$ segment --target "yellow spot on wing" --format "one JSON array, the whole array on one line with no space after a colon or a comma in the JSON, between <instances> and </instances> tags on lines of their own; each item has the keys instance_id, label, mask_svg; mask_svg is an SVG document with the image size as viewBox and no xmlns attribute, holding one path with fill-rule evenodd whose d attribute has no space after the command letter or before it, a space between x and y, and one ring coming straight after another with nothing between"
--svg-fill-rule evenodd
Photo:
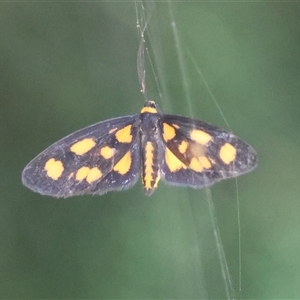
<instances>
[{"instance_id":1,"label":"yellow spot on wing","mask_svg":"<svg viewBox=\"0 0 300 300\"><path fill-rule=\"evenodd\" d=\"M108 146L104 146L106 147L101 148L100 152L101 156L103 156L105 159L109 159L113 157L115 153L116 149L115 151L115 148L112 148Z\"/></svg>"},{"instance_id":2,"label":"yellow spot on wing","mask_svg":"<svg viewBox=\"0 0 300 300\"><path fill-rule=\"evenodd\" d=\"M221 160L226 164L228 164L235 160L236 154L236 148L230 144L229 143L225 143L221 148L219 154Z\"/></svg>"},{"instance_id":3,"label":"yellow spot on wing","mask_svg":"<svg viewBox=\"0 0 300 300\"><path fill-rule=\"evenodd\" d=\"M199 158L198 156L198 159L202 166L206 169L210 169L212 167L211 163L208 158L204 156L200 156Z\"/></svg>"},{"instance_id":4,"label":"yellow spot on wing","mask_svg":"<svg viewBox=\"0 0 300 300\"><path fill-rule=\"evenodd\" d=\"M153 114L157 113L157 109L153 107L148 106L144 106L141 111L141 113L153 113Z\"/></svg>"},{"instance_id":5,"label":"yellow spot on wing","mask_svg":"<svg viewBox=\"0 0 300 300\"><path fill-rule=\"evenodd\" d=\"M93 167L95 168L90 169L88 174L86 178L86 181L89 183L91 183L95 181L100 179L102 177L102 173L97 167Z\"/></svg>"},{"instance_id":6,"label":"yellow spot on wing","mask_svg":"<svg viewBox=\"0 0 300 300\"><path fill-rule=\"evenodd\" d=\"M201 172L203 171L203 167L199 160L195 158L192 158L190 164L189 163L189 168L191 168L193 170L197 172Z\"/></svg>"},{"instance_id":7,"label":"yellow spot on wing","mask_svg":"<svg viewBox=\"0 0 300 300\"><path fill-rule=\"evenodd\" d=\"M166 142L167 142L175 137L176 133L175 129L171 126L166 123L163 123L163 137L165 141Z\"/></svg>"},{"instance_id":8,"label":"yellow spot on wing","mask_svg":"<svg viewBox=\"0 0 300 300\"><path fill-rule=\"evenodd\" d=\"M115 136L118 142L123 143L130 143L132 140L131 129L132 125L127 125L127 126L119 130L115 133Z\"/></svg>"},{"instance_id":9,"label":"yellow spot on wing","mask_svg":"<svg viewBox=\"0 0 300 300\"><path fill-rule=\"evenodd\" d=\"M188 142L187 142L183 140L179 146L178 147L179 152L182 154L184 154L186 151L188 147Z\"/></svg>"},{"instance_id":10,"label":"yellow spot on wing","mask_svg":"<svg viewBox=\"0 0 300 300\"><path fill-rule=\"evenodd\" d=\"M129 150L119 161L114 167L113 170L119 173L119 174L123 175L129 172L131 166L132 160L131 154Z\"/></svg>"},{"instance_id":11,"label":"yellow spot on wing","mask_svg":"<svg viewBox=\"0 0 300 300\"><path fill-rule=\"evenodd\" d=\"M207 145L210 140L211 142L212 136L205 132L201 130L195 129L190 132L190 138L194 141L201 144L202 145Z\"/></svg>"},{"instance_id":12,"label":"yellow spot on wing","mask_svg":"<svg viewBox=\"0 0 300 300\"><path fill-rule=\"evenodd\" d=\"M90 168L86 167L82 167L77 171L76 176L76 180L81 181L86 178L89 172Z\"/></svg>"},{"instance_id":13,"label":"yellow spot on wing","mask_svg":"<svg viewBox=\"0 0 300 300\"><path fill-rule=\"evenodd\" d=\"M82 140L77 142L70 147L70 151L71 151L77 155L82 155L86 153L93 148L96 144L96 142L91 138L86 138Z\"/></svg>"},{"instance_id":14,"label":"yellow spot on wing","mask_svg":"<svg viewBox=\"0 0 300 300\"><path fill-rule=\"evenodd\" d=\"M60 160L56 160L53 158L52 158L48 160L45 165L44 168L47 174L47 176L54 180L57 180L62 174L64 170L63 164Z\"/></svg>"},{"instance_id":15,"label":"yellow spot on wing","mask_svg":"<svg viewBox=\"0 0 300 300\"><path fill-rule=\"evenodd\" d=\"M85 179L89 183L91 183L101 178L102 176L102 172L96 167L95 167L91 169L88 167L83 167L79 169L76 174L76 180L81 181Z\"/></svg>"},{"instance_id":16,"label":"yellow spot on wing","mask_svg":"<svg viewBox=\"0 0 300 300\"><path fill-rule=\"evenodd\" d=\"M166 164L170 170L171 172L175 172L181 169L185 169L188 167L180 161L167 147L165 150L165 160Z\"/></svg>"}]
</instances>

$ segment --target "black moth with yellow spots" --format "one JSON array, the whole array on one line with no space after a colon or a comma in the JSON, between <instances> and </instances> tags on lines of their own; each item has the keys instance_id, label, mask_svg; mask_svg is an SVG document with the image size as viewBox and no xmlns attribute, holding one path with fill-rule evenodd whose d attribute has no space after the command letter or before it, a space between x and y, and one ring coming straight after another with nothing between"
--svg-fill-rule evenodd
<instances>
[{"instance_id":1,"label":"black moth with yellow spots","mask_svg":"<svg viewBox=\"0 0 300 300\"><path fill-rule=\"evenodd\" d=\"M40 154L27 165L23 171L22 178L24 185L38 193L58 197L67 197L85 194L103 194L109 191L128 189L136 183L141 173L142 181L146 194L150 195L156 188L160 179L172 185L185 186L196 188L203 188L223 179L237 176L250 171L256 166L257 160L254 149L236 136L229 132L204 122L176 115L166 115L159 112L154 101L147 101L139 114L107 120L77 131L55 143Z\"/></svg>"}]
</instances>

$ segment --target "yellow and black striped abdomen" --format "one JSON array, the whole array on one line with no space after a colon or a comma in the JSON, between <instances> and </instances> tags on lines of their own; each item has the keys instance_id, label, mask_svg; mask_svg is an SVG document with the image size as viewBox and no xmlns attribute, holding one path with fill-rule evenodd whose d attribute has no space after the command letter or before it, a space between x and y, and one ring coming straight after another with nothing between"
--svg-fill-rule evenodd
<instances>
[{"instance_id":1,"label":"yellow and black striped abdomen","mask_svg":"<svg viewBox=\"0 0 300 300\"><path fill-rule=\"evenodd\" d=\"M145 189L146 194L149 195L154 191L157 186L160 179L160 169L161 163L158 159L162 156L158 154L159 152L159 145L158 145L156 140L152 139L146 140L142 141L142 177L142 179L143 185Z\"/></svg>"}]
</instances>

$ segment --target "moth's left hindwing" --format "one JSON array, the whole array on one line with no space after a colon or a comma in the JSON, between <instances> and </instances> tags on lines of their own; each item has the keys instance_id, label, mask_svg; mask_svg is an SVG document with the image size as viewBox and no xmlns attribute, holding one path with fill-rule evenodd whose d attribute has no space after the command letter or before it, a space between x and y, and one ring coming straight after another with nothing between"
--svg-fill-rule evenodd
<instances>
[{"instance_id":1,"label":"moth's left hindwing","mask_svg":"<svg viewBox=\"0 0 300 300\"><path fill-rule=\"evenodd\" d=\"M30 162L25 168L22 174L22 180L25 186L38 193L58 197L66 197L84 194L103 194L112 190L119 190L128 188L135 184L139 177L140 173L140 144L138 130L139 114L107 120L93 125L80 130L60 140L45 150Z\"/></svg>"},{"instance_id":2,"label":"moth's left hindwing","mask_svg":"<svg viewBox=\"0 0 300 300\"><path fill-rule=\"evenodd\" d=\"M256 151L249 145L228 131L201 121L195 120L185 117L173 115L162 115L162 125L163 131L162 138L165 151L165 156L161 168L162 177L167 183L182 186L189 186L195 188L203 188L223 179L235 177L248 172L255 168L257 163Z\"/></svg>"}]
</instances>

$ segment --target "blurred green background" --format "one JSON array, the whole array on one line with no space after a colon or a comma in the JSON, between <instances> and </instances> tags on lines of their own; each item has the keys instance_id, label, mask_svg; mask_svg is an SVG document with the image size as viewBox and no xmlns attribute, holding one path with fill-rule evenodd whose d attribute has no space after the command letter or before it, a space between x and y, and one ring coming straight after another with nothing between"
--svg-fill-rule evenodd
<instances>
[{"instance_id":1,"label":"blurred green background","mask_svg":"<svg viewBox=\"0 0 300 300\"><path fill-rule=\"evenodd\" d=\"M209 209L207 191L165 186L162 182L151 198L145 196L140 182L128 191L112 193L99 197L86 196L60 200L35 194L21 185L21 172L25 165L36 155L52 143L75 130L108 118L140 112L144 99L139 90L136 65L139 37L137 32L135 6L133 2L119 3L49 3L0 3L0 151L1 155L0 166L0 297L8 299L17 298L109 298L164 298L225 298L226 294ZM246 140L258 151L259 165L256 170L237 179L240 206L242 270L242 291L239 293L239 243L235 180L227 180L213 186L210 190L234 291L229 294L239 298L300 298L300 189L299 134L300 124L300 3L186 3L169 2L154 5L145 13L150 15L150 40L147 36L146 44L152 56L162 93L160 97L151 69L147 62L148 98L156 100L164 112L191 115L191 108L195 117L226 128L225 123L197 69L200 68L234 133ZM180 44L176 44L172 22L176 25ZM183 58L184 73L179 64L179 57Z\"/></svg>"}]
</instances>

